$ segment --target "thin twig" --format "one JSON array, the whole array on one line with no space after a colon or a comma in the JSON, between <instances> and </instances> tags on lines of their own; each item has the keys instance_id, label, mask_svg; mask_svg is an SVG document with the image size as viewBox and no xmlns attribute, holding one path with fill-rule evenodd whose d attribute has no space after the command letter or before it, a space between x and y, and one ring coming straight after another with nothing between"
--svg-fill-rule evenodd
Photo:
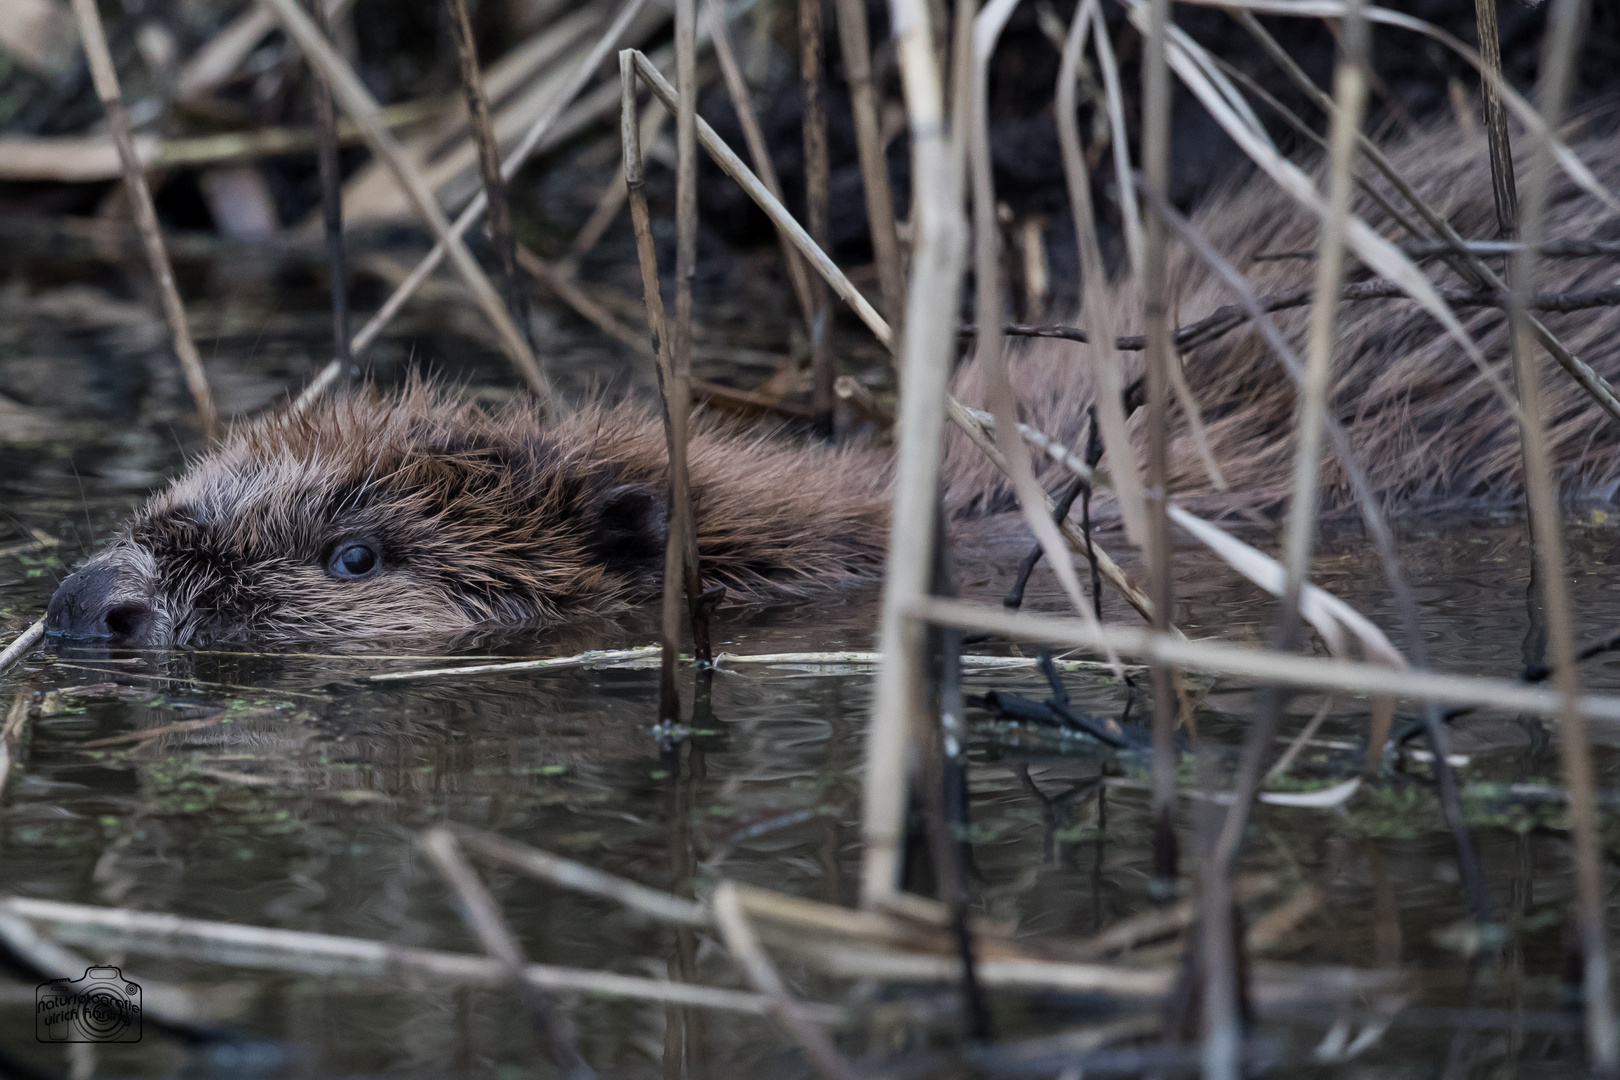
<instances>
[{"instance_id":1,"label":"thin twig","mask_svg":"<svg viewBox=\"0 0 1620 1080\"><path fill-rule=\"evenodd\" d=\"M806 223L811 237L822 250L829 248L828 231L830 171L827 142L827 118L823 99L822 54L823 45L821 0L797 0L802 106L802 130L806 192ZM831 309L825 282L818 278L811 282L813 315L809 326L812 382L811 403L818 432L826 437L832 433L834 401L834 372L831 348Z\"/></svg>"},{"instance_id":2,"label":"thin twig","mask_svg":"<svg viewBox=\"0 0 1620 1080\"><path fill-rule=\"evenodd\" d=\"M1078 129L1075 84L1089 26L1087 2L1078 6L1065 44L1056 93L1055 109L1060 147L1076 235L1078 258L1081 268L1081 316L1092 340L1106 342L1114 338L1112 300L1104 286L1108 276L1102 259L1090 189L1091 177L1085 165ZM1104 347L1090 350L1092 380L1098 397L1097 418L1105 448L1110 452L1121 513L1129 537L1139 545L1146 545L1146 514L1142 486L1126 426L1122 402L1125 387L1121 364L1114 351Z\"/></svg>"},{"instance_id":3,"label":"thin twig","mask_svg":"<svg viewBox=\"0 0 1620 1080\"><path fill-rule=\"evenodd\" d=\"M118 150L131 211L142 240L148 262L156 283L177 356L206 438L211 442L219 437L219 422L199 354L195 346L164 243L149 187L134 145L129 117L123 102L117 75L95 0L73 0L72 5L96 90L104 110L109 131Z\"/></svg>"},{"instance_id":4,"label":"thin twig","mask_svg":"<svg viewBox=\"0 0 1620 1080\"><path fill-rule=\"evenodd\" d=\"M751 984L772 1002L771 1013L805 1051L817 1068L835 1080L858 1080L858 1075L838 1051L824 1031L804 1014L799 1004L791 996L772 963L761 947L741 903L735 886L727 880L719 885L713 899L714 918L732 955L742 966Z\"/></svg>"},{"instance_id":5,"label":"thin twig","mask_svg":"<svg viewBox=\"0 0 1620 1080\"><path fill-rule=\"evenodd\" d=\"M1476 22L1481 62L1495 78L1481 75L1481 90L1485 127L1488 139L1494 203L1499 236L1505 241L1517 237L1519 209L1506 111L1497 88L1501 81L1502 64L1496 0L1475 0Z\"/></svg>"},{"instance_id":6,"label":"thin twig","mask_svg":"<svg viewBox=\"0 0 1620 1080\"><path fill-rule=\"evenodd\" d=\"M998 226L990 147L988 107L989 62L997 41L1018 0L992 0L976 18L973 30L972 107L969 156L972 188L974 251L975 303L979 325L993 329L977 336L975 361L983 379L986 404L995 419L995 441L1007 466L1024 520L1044 550L1073 607L1085 617L1093 617L1071 558L1050 509L1047 496L1034 477L1029 451L1020 437L1017 425L1017 404L1008 378L999 327L1003 308Z\"/></svg>"},{"instance_id":7,"label":"thin twig","mask_svg":"<svg viewBox=\"0 0 1620 1080\"><path fill-rule=\"evenodd\" d=\"M1334 336L1352 196L1356 145L1365 106L1368 27L1362 16L1362 0L1347 0L1347 16L1340 29L1341 54L1335 70L1334 104L1329 136L1328 186L1304 374L1297 406L1295 457L1285 543L1285 585L1275 633L1275 647L1284 653L1294 650L1302 623L1299 601L1308 580L1316 532L1322 444L1327 410ZM1254 800L1263 782L1263 770L1288 694L1281 687L1269 687L1262 693L1253 724L1246 736L1235 785L1234 800L1214 840L1211 862L1203 877L1205 903L1202 915L1205 985L1205 1074L1224 1080L1234 1080L1241 1075L1243 1002L1236 972L1243 965L1232 932L1231 879Z\"/></svg>"},{"instance_id":8,"label":"thin twig","mask_svg":"<svg viewBox=\"0 0 1620 1080\"><path fill-rule=\"evenodd\" d=\"M454 894L458 913L485 952L505 967L512 986L516 990L545 1051L566 1077L585 1080L596 1075L580 1054L573 1027L549 993L523 978L527 963L521 945L505 922L495 901L462 854L454 834L443 828L433 828L421 835L420 846Z\"/></svg>"},{"instance_id":9,"label":"thin twig","mask_svg":"<svg viewBox=\"0 0 1620 1080\"><path fill-rule=\"evenodd\" d=\"M1262 786L1269 785L1288 772L1293 763L1325 720L1334 702L1333 694L1327 694L1324 698L1317 711L1264 776Z\"/></svg>"},{"instance_id":10,"label":"thin twig","mask_svg":"<svg viewBox=\"0 0 1620 1080\"><path fill-rule=\"evenodd\" d=\"M1524 247L1519 241L1492 241L1466 241L1456 244L1448 242L1407 242L1400 245L1401 251L1411 257L1422 258L1456 254L1491 255L1512 255ZM1588 240L1543 241L1537 248L1537 254L1543 258L1566 258L1570 259L1607 258L1620 256L1620 242ZM1307 260L1316 258L1315 251L1285 251L1281 252L1264 252L1251 257L1256 261L1276 261L1294 259Z\"/></svg>"},{"instance_id":11,"label":"thin twig","mask_svg":"<svg viewBox=\"0 0 1620 1080\"><path fill-rule=\"evenodd\" d=\"M476 39L467 0L445 0L451 34L456 47L472 135L477 151L479 169L488 206L488 229L499 263L511 315L533 350L537 351L529 314L527 296L520 284L516 262L513 225L498 143L478 58Z\"/></svg>"}]
</instances>

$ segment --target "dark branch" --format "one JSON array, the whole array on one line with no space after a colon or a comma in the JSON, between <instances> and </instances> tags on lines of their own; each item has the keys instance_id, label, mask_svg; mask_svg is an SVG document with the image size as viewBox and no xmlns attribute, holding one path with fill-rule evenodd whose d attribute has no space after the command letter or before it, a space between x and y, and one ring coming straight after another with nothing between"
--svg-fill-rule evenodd
<instances>
[{"instance_id":1,"label":"dark branch","mask_svg":"<svg viewBox=\"0 0 1620 1080\"><path fill-rule=\"evenodd\" d=\"M1177 330L1174 336L1175 349L1182 352L1209 342L1249 322L1249 315L1240 304L1221 306L1207 317ZM1597 291L1537 294L1527 307L1537 311L1570 312L1595 308L1620 306L1620 287ZM1405 290L1395 282L1378 279L1345 286L1340 299L1347 302L1410 298ZM1084 343L1089 340L1083 328L1061 324L1034 325L1009 323L1002 330L1009 336L1052 338ZM1492 290L1435 289L1439 296L1454 307L1507 307L1508 294ZM1268 313L1308 305L1315 294L1310 288L1261 297L1260 305ZM1143 351L1146 339L1140 335L1123 335L1116 338L1115 347L1121 351ZM957 332L964 337L976 335L976 324L965 324Z\"/></svg>"}]
</instances>

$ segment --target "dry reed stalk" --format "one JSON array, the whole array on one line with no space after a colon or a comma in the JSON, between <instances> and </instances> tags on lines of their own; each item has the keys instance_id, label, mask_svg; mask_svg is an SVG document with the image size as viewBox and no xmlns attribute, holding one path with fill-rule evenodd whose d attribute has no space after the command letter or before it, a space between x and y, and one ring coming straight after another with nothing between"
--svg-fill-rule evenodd
<instances>
[{"instance_id":1,"label":"dry reed stalk","mask_svg":"<svg viewBox=\"0 0 1620 1080\"><path fill-rule=\"evenodd\" d=\"M464 828L456 830L461 843L476 856L502 865L536 879L546 881L567 889L613 901L629 909L659 921L700 928L712 926L713 922L706 906L593 868L480 830Z\"/></svg>"},{"instance_id":2,"label":"dry reed stalk","mask_svg":"<svg viewBox=\"0 0 1620 1080\"><path fill-rule=\"evenodd\" d=\"M1090 632L1079 620L1025 613L1012 614L990 606L923 598L907 608L913 618L1004 636L1012 640L1038 642L1100 652L1110 643L1120 655L1146 663L1163 662L1209 674L1305 689L1326 690L1463 705L1503 712L1523 712L1556 717L1561 707L1560 694L1515 680L1398 669L1370 663L1286 654L1213 640L1193 641L1114 623L1104 623L1101 633ZM1620 722L1620 695L1583 694L1578 700L1583 717L1608 724Z\"/></svg>"},{"instance_id":3,"label":"dry reed stalk","mask_svg":"<svg viewBox=\"0 0 1620 1080\"><path fill-rule=\"evenodd\" d=\"M44 637L44 620L40 619L31 624L15 637L0 653L0 675L2 675L31 652Z\"/></svg>"},{"instance_id":4,"label":"dry reed stalk","mask_svg":"<svg viewBox=\"0 0 1620 1080\"><path fill-rule=\"evenodd\" d=\"M1440 241L1402 243L1399 247L1403 253L1413 258L1432 257L1451 254L1465 254L1512 255L1523 249L1524 245L1519 241L1464 241L1458 244ZM1566 240L1545 241L1535 247L1540 258L1569 258L1578 259L1609 257L1620 255L1620 243L1597 240ZM1256 262L1289 259L1311 259L1315 257L1314 251L1266 253L1256 257Z\"/></svg>"},{"instance_id":5,"label":"dry reed stalk","mask_svg":"<svg viewBox=\"0 0 1620 1080\"><path fill-rule=\"evenodd\" d=\"M1100 5L1086 5L1095 28L1096 51L1104 79L1104 95L1110 127L1110 140L1125 241L1130 265L1139 285L1145 269L1145 240L1129 158L1129 141L1125 126L1123 96L1117 65ZM1187 421L1189 432L1207 473L1217 490L1227 491L1227 484L1211 449L1197 401L1187 381L1179 355L1174 355L1166 370L1171 388Z\"/></svg>"},{"instance_id":6,"label":"dry reed stalk","mask_svg":"<svg viewBox=\"0 0 1620 1080\"><path fill-rule=\"evenodd\" d=\"M95 0L73 0L72 6L98 98L103 106L109 131L118 152L129 202L159 294L178 360L206 438L212 442L220 435L220 426L200 357L193 341L142 166L135 149L129 118L122 100L120 86Z\"/></svg>"},{"instance_id":7,"label":"dry reed stalk","mask_svg":"<svg viewBox=\"0 0 1620 1080\"><path fill-rule=\"evenodd\" d=\"M1007 375L1000 329L1003 317L998 223L990 149L988 107L988 65L997 41L1019 0L991 0L977 17L973 28L972 113L969 133L973 215L975 295L977 314L977 363L984 377L986 401L995 420L995 439L1012 481L1024 517L1077 612L1095 623L1092 607L1085 599L1079 578L1048 505L1049 499L1034 477L1029 450L1018 434L1017 405Z\"/></svg>"},{"instance_id":8,"label":"dry reed stalk","mask_svg":"<svg viewBox=\"0 0 1620 1080\"><path fill-rule=\"evenodd\" d=\"M342 216L342 179L338 154L338 137L336 112L330 89L317 78L311 88L317 141L317 159L333 328L334 362L340 365L345 379L352 380L355 375L349 343L349 312ZM320 33L329 37L331 23L327 4L322 0L309 0Z\"/></svg>"},{"instance_id":9,"label":"dry reed stalk","mask_svg":"<svg viewBox=\"0 0 1620 1080\"><path fill-rule=\"evenodd\" d=\"M1301 626L1300 600L1308 580L1316 530L1322 443L1328 400L1335 325L1352 193L1356 146L1365 104L1368 31L1360 0L1349 0L1339 36L1341 52L1335 71L1334 109L1329 134L1328 190L1321 232L1305 368L1296 410L1296 451L1284 548L1285 581L1274 646L1283 653L1294 650ZM1232 932L1231 880L1253 801L1263 781L1263 770L1288 695L1280 688L1267 688L1243 745L1233 802L1214 839L1210 863L1203 876L1204 1067L1206 1076L1235 1080L1241 1075L1243 1002L1236 972L1241 961Z\"/></svg>"},{"instance_id":10,"label":"dry reed stalk","mask_svg":"<svg viewBox=\"0 0 1620 1080\"><path fill-rule=\"evenodd\" d=\"M782 192L770 153L750 99L749 89L731 47L725 24L723 0L705 0L705 12L716 57L754 168L761 182L778 201L782 201ZM779 226L777 231L789 277L808 333L814 324L814 300L809 276L803 261L789 236Z\"/></svg>"},{"instance_id":11,"label":"dry reed stalk","mask_svg":"<svg viewBox=\"0 0 1620 1080\"><path fill-rule=\"evenodd\" d=\"M527 671L560 669L610 663L619 663L649 659L660 646L644 646L635 648L616 650L590 651L567 657L493 663L451 668L440 668L402 672L390 672L368 677L368 681L383 682L495 673L513 673Z\"/></svg>"},{"instance_id":12,"label":"dry reed stalk","mask_svg":"<svg viewBox=\"0 0 1620 1080\"><path fill-rule=\"evenodd\" d=\"M256 160L264 157L307 152L318 148L319 138L316 127L266 127L250 130L177 138L136 135L133 139L136 155L144 171ZM96 182L122 178L122 165L115 141L109 136L77 135L69 136L0 136L0 180L45 180L72 183ZM385 123L392 128L416 123L440 105L429 99L402 103L383 109ZM345 120L338 124L338 142L348 144L362 141L356 126ZM94 226L92 219L82 219Z\"/></svg>"},{"instance_id":13,"label":"dry reed stalk","mask_svg":"<svg viewBox=\"0 0 1620 1080\"><path fill-rule=\"evenodd\" d=\"M1481 61L1497 78L1481 78L1481 90L1484 125L1487 133L1498 232L1503 240L1512 240L1518 233L1518 201L1506 113L1496 86L1500 81L1502 66L1496 0L1475 0L1476 21Z\"/></svg>"},{"instance_id":14,"label":"dry reed stalk","mask_svg":"<svg viewBox=\"0 0 1620 1080\"><path fill-rule=\"evenodd\" d=\"M680 593L686 556L686 534L672 519L682 504L675 499L676 458L679 453L684 467L684 438L677 442L672 399L676 378L672 337L665 314L655 245L644 187L644 169L635 104L637 81L633 49L619 52L622 100L621 137L623 144L623 167L647 315L659 387L670 467L660 628L661 666L658 722L672 725L680 720L680 703L675 681L680 642Z\"/></svg>"},{"instance_id":15,"label":"dry reed stalk","mask_svg":"<svg viewBox=\"0 0 1620 1080\"><path fill-rule=\"evenodd\" d=\"M503 180L510 180L591 77L643 4L645 0L625 0L625 5L585 59L572 71L562 89L526 132L522 141L503 162L501 172ZM355 336L351 344L352 353L359 355L371 344L420 285L444 259L449 247L441 238ZM459 246L460 239L487 209L487 199L481 190L458 217L449 234ZM300 395L287 412L296 416L318 396L337 372L329 364Z\"/></svg>"},{"instance_id":16,"label":"dry reed stalk","mask_svg":"<svg viewBox=\"0 0 1620 1080\"><path fill-rule=\"evenodd\" d=\"M947 133L943 91L927 0L892 0L891 17L912 137L915 240L902 351L899 438L879 642L884 658L876 683L864 771L862 907L877 908L897 893L912 731L926 719L925 627L910 615L912 607L927 596L932 568L941 445L967 236L962 211L961 131Z\"/></svg>"},{"instance_id":17,"label":"dry reed stalk","mask_svg":"<svg viewBox=\"0 0 1620 1080\"><path fill-rule=\"evenodd\" d=\"M2 801L12 765L17 760L23 733L29 714L29 702L32 695L32 687L25 687L18 690L3 722L0 726L0 799Z\"/></svg>"},{"instance_id":18,"label":"dry reed stalk","mask_svg":"<svg viewBox=\"0 0 1620 1080\"><path fill-rule=\"evenodd\" d=\"M296 0L261 0L269 7L350 117L361 129L368 145L389 167L421 218L445 248L457 270L495 330L507 356L536 393L549 400L554 393L521 332L513 322L501 298L462 241L453 234L450 223L402 146L382 122L376 101L345 60L333 49Z\"/></svg>"},{"instance_id":19,"label":"dry reed stalk","mask_svg":"<svg viewBox=\"0 0 1620 1080\"><path fill-rule=\"evenodd\" d=\"M731 176L760 207L779 229L786 232L794 245L810 265L853 310L881 343L887 347L894 337L887 323L775 196L699 115L696 122L698 142L727 175ZM643 54L636 50L627 50L633 53L636 73L642 82L671 110L678 106L679 96L655 65Z\"/></svg>"},{"instance_id":20,"label":"dry reed stalk","mask_svg":"<svg viewBox=\"0 0 1620 1080\"><path fill-rule=\"evenodd\" d=\"M51 979L77 980L95 961L43 936L26 920L11 914L0 912L0 942L24 970L31 969ZM197 995L179 985L151 980L147 972L132 972L127 976L133 979L139 974L138 982L142 989L141 1018L143 1022L168 1034L199 1043L210 1041L208 1027L191 1019L205 1013Z\"/></svg>"},{"instance_id":21,"label":"dry reed stalk","mask_svg":"<svg viewBox=\"0 0 1620 1080\"><path fill-rule=\"evenodd\" d=\"M454 894L456 911L486 953L505 967L509 982L518 995L544 1050L565 1077L586 1080L596 1075L580 1054L573 1027L549 993L523 978L527 963L521 945L503 918L497 903L462 854L455 835L445 828L432 828L420 836L420 846Z\"/></svg>"},{"instance_id":22,"label":"dry reed stalk","mask_svg":"<svg viewBox=\"0 0 1620 1080\"><path fill-rule=\"evenodd\" d=\"M1087 32L1088 21L1081 18L1090 4L1080 4L1065 43L1056 93L1055 109L1060 148L1076 232L1077 251L1081 270L1081 320L1090 341L1099 344L1088 350L1096 388L1098 421L1115 479L1114 485L1127 533L1133 542L1145 548L1147 527L1143 491L1127 429L1122 402L1125 387L1118 355L1106 344L1114 341L1112 302L1105 287L1107 277L1098 240L1089 178L1079 137L1075 88Z\"/></svg>"},{"instance_id":23,"label":"dry reed stalk","mask_svg":"<svg viewBox=\"0 0 1620 1080\"><path fill-rule=\"evenodd\" d=\"M871 51L866 8L863 0L835 0L838 33L845 75L848 84L872 247L878 271L884 314L898 338L904 333L905 279L897 231L892 192L881 133L871 67Z\"/></svg>"},{"instance_id":24,"label":"dry reed stalk","mask_svg":"<svg viewBox=\"0 0 1620 1080\"><path fill-rule=\"evenodd\" d=\"M828 249L828 229L830 170L827 142L827 122L823 92L822 60L823 42L821 0L797 0L797 32L800 54L803 153L806 190L806 221L810 236L822 250ZM825 437L833 434L834 371L830 337L832 314L825 282L817 278L811 282L812 316L807 327L810 339L812 384L811 404L816 430Z\"/></svg>"},{"instance_id":25,"label":"dry reed stalk","mask_svg":"<svg viewBox=\"0 0 1620 1080\"><path fill-rule=\"evenodd\" d=\"M510 313L533 351L537 351L526 296L518 274L512 219L498 142L495 135L489 100L478 58L475 32L466 0L444 0L460 68L472 136L477 152L479 170L488 207L487 227L498 259Z\"/></svg>"},{"instance_id":26,"label":"dry reed stalk","mask_svg":"<svg viewBox=\"0 0 1620 1080\"><path fill-rule=\"evenodd\" d=\"M1588 1054L1593 1075L1612 1079L1620 1074L1620 1045L1614 1021L1611 961L1607 950L1606 907L1601 841L1597 826L1593 768L1584 719L1578 706L1580 687L1555 475L1546 434L1540 372L1523 310L1517 304L1509 310L1514 330L1514 356L1521 402L1520 418L1526 468L1525 485L1536 554L1541 570L1553 680L1560 702L1558 739L1568 792L1575 861L1577 928L1583 956L1583 1000ZM1548 128L1554 130L1563 122L1586 5L1582 0L1554 0L1543 50L1536 98ZM1536 148L1527 172L1520 230L1526 245L1514 257L1510 275L1519 301L1532 290L1536 267L1535 246L1541 241L1552 178L1551 156L1545 143Z\"/></svg>"},{"instance_id":27,"label":"dry reed stalk","mask_svg":"<svg viewBox=\"0 0 1620 1080\"><path fill-rule=\"evenodd\" d=\"M741 966L754 988L770 1000L772 1015L800 1045L817 1068L834 1080L858 1080L858 1075L838 1051L824 1030L806 1016L798 1002L793 999L771 961L760 945L733 884L727 880L718 886L713 898L714 921L722 933L728 950Z\"/></svg>"},{"instance_id":28,"label":"dry reed stalk","mask_svg":"<svg viewBox=\"0 0 1620 1080\"><path fill-rule=\"evenodd\" d=\"M23 898L0 899L0 912L49 926L54 937L98 949L116 948L168 958L325 976L344 975L379 979L396 984L413 979L430 979L471 986L499 987L508 979L505 966L486 956L393 945L379 941L177 917L172 915ZM524 978L535 986L555 991L680 1004L757 1015L765 1015L770 1003L762 995L702 985L678 983L582 969L530 964L524 970ZM805 1006L819 1022L836 1022L840 1011L823 1006Z\"/></svg>"},{"instance_id":29,"label":"dry reed stalk","mask_svg":"<svg viewBox=\"0 0 1620 1080\"><path fill-rule=\"evenodd\" d=\"M1146 557L1156 630L1163 633L1168 626L1173 594L1169 555L1169 532L1166 512L1168 465L1168 367L1177 361L1172 354L1167 271L1168 234L1161 216L1151 214L1146 222L1141 272L1142 316L1146 345L1144 361L1147 396L1148 455L1143 530L1138 539ZM1178 855L1174 819L1176 801L1174 731L1176 712L1172 691L1173 671L1157 664L1151 671L1153 712L1151 773L1155 879L1160 890L1169 893L1177 876ZM1144 187L1149 195L1167 198L1169 177L1170 88L1167 55L1169 0L1150 0L1144 38L1142 66L1142 151ZM1110 455L1110 462L1118 467L1119 457Z\"/></svg>"},{"instance_id":30,"label":"dry reed stalk","mask_svg":"<svg viewBox=\"0 0 1620 1080\"><path fill-rule=\"evenodd\" d=\"M678 588L684 584L695 657L701 667L712 658L708 621L709 606L704 603L700 563L687 462L687 448L691 418L691 366L693 335L692 289L697 257L697 147L696 0L675 0L675 40L678 105L676 109L677 154L676 181L677 247L675 273L676 320L673 332L671 377L663 382L669 454L669 490L668 531L679 538L679 564L666 561L665 604L678 603ZM675 584L668 580L672 572L678 572Z\"/></svg>"}]
</instances>

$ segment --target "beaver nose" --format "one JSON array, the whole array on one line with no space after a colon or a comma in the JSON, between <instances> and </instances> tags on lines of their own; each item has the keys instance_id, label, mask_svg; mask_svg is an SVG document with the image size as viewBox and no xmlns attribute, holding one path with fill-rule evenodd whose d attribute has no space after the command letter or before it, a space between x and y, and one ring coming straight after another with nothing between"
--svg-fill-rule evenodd
<instances>
[{"instance_id":1,"label":"beaver nose","mask_svg":"<svg viewBox=\"0 0 1620 1080\"><path fill-rule=\"evenodd\" d=\"M153 608L130 594L133 590L112 566L87 567L72 574L61 583L47 606L46 632L73 640L103 641L115 644L131 644L141 642L153 621Z\"/></svg>"}]
</instances>

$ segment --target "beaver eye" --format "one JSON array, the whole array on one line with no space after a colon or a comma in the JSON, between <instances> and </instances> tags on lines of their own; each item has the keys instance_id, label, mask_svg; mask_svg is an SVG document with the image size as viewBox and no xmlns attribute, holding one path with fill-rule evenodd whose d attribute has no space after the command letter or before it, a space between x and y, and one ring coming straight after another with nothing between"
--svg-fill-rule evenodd
<instances>
[{"instance_id":1,"label":"beaver eye","mask_svg":"<svg viewBox=\"0 0 1620 1080\"><path fill-rule=\"evenodd\" d=\"M335 577L345 580L357 580L370 576L379 566L380 560L375 550L366 543L349 543L338 548L329 561L328 570Z\"/></svg>"}]
</instances>

